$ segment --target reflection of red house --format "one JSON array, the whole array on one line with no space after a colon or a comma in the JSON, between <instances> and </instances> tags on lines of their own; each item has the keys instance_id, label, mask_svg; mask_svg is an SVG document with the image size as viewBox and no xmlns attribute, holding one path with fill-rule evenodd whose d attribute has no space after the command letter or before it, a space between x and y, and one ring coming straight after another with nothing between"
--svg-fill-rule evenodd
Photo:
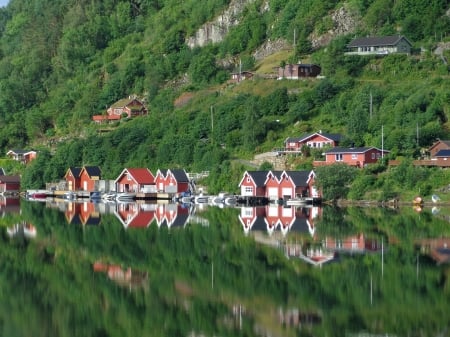
<instances>
[{"instance_id":1,"label":"reflection of red house","mask_svg":"<svg viewBox=\"0 0 450 337\"><path fill-rule=\"evenodd\" d=\"M135 203L118 203L115 212L116 216L121 222L125 228L145 228L149 227L154 219L155 215L155 211L156 205L151 205L155 207L141 207L141 204Z\"/></svg>"},{"instance_id":2,"label":"reflection of red house","mask_svg":"<svg viewBox=\"0 0 450 337\"><path fill-rule=\"evenodd\" d=\"M70 167L66 172L66 173L64 177L66 181L67 185L67 190L71 191L75 191L80 189L80 176L81 168L79 167Z\"/></svg>"},{"instance_id":3,"label":"reflection of red house","mask_svg":"<svg viewBox=\"0 0 450 337\"><path fill-rule=\"evenodd\" d=\"M239 216L239 220L241 223L246 234L252 231L266 231L269 235L278 229L284 235L290 232L303 233L313 236L315 232L315 227L314 222L316 217L320 215L322 209L318 207L299 208L293 207L287 207L275 204L270 204L263 207L241 207L241 212Z\"/></svg>"},{"instance_id":4,"label":"reflection of red house","mask_svg":"<svg viewBox=\"0 0 450 337\"><path fill-rule=\"evenodd\" d=\"M326 161L314 161L313 164L315 166L320 166L333 164L338 163L343 163L348 165L362 168L363 167L368 164L376 163L382 157L389 153L389 151L383 150L373 147L366 147L346 148L336 147L329 150L325 152Z\"/></svg>"},{"instance_id":5,"label":"reflection of red house","mask_svg":"<svg viewBox=\"0 0 450 337\"><path fill-rule=\"evenodd\" d=\"M363 233L359 233L359 234L347 236L348 237L341 238L325 237L322 241L323 247L329 250L344 253L368 253L379 252L384 249L383 242L374 238L367 238Z\"/></svg>"},{"instance_id":6,"label":"reflection of red house","mask_svg":"<svg viewBox=\"0 0 450 337\"><path fill-rule=\"evenodd\" d=\"M100 224L101 218L100 213L97 209L95 204L90 202L77 203L75 202L69 202L66 207L65 214L66 219L69 224L80 225L96 225Z\"/></svg>"},{"instance_id":7,"label":"reflection of red house","mask_svg":"<svg viewBox=\"0 0 450 337\"><path fill-rule=\"evenodd\" d=\"M11 193L20 191L20 176L12 175L0 175L0 192L9 192Z\"/></svg>"},{"instance_id":8,"label":"reflection of red house","mask_svg":"<svg viewBox=\"0 0 450 337\"><path fill-rule=\"evenodd\" d=\"M167 170L158 170L155 176L155 180L156 190L160 192L169 193L180 193L185 192L190 190L190 184L189 179L186 173L183 169L171 169Z\"/></svg>"},{"instance_id":9,"label":"reflection of red house","mask_svg":"<svg viewBox=\"0 0 450 337\"><path fill-rule=\"evenodd\" d=\"M146 168L125 168L118 177L115 181L116 188L117 192L133 192L137 193L145 190L154 191L155 189L155 179L152 173Z\"/></svg>"},{"instance_id":10,"label":"reflection of red house","mask_svg":"<svg viewBox=\"0 0 450 337\"><path fill-rule=\"evenodd\" d=\"M426 255L435 261L438 265L450 262L450 238L444 238L426 239L422 239L417 241L416 245L420 248L421 253Z\"/></svg>"},{"instance_id":11,"label":"reflection of red house","mask_svg":"<svg viewBox=\"0 0 450 337\"><path fill-rule=\"evenodd\" d=\"M0 195L0 214L9 213L20 213L20 198L18 197L6 197L2 195Z\"/></svg>"},{"instance_id":12,"label":"reflection of red house","mask_svg":"<svg viewBox=\"0 0 450 337\"><path fill-rule=\"evenodd\" d=\"M239 217L241 223L246 234L251 230L270 230L266 227L267 223L265 220L266 213L264 207L241 207L240 209L241 211Z\"/></svg>"},{"instance_id":13,"label":"reflection of red house","mask_svg":"<svg viewBox=\"0 0 450 337\"><path fill-rule=\"evenodd\" d=\"M302 135L301 137L290 137L285 140L284 145L284 151L289 152L300 152L303 146L307 146L311 148L315 148L334 147L338 146L341 140L342 136L339 134L322 133L320 130L319 132Z\"/></svg>"},{"instance_id":14,"label":"reflection of red house","mask_svg":"<svg viewBox=\"0 0 450 337\"><path fill-rule=\"evenodd\" d=\"M24 164L27 164L36 158L37 154L37 152L35 151L19 150L15 149L17 150L11 150L7 152L7 156L11 158Z\"/></svg>"},{"instance_id":15,"label":"reflection of red house","mask_svg":"<svg viewBox=\"0 0 450 337\"><path fill-rule=\"evenodd\" d=\"M115 121L119 120L124 116L128 118L139 116L143 116L148 114L147 108L145 106L142 101L132 97L128 97L130 98L120 100L115 103L106 111L106 115L96 115L92 117L93 121L98 123L111 121Z\"/></svg>"},{"instance_id":16,"label":"reflection of red house","mask_svg":"<svg viewBox=\"0 0 450 337\"><path fill-rule=\"evenodd\" d=\"M93 272L99 272L106 273L109 279L121 286L125 286L131 290L133 288L146 287L148 280L148 272L135 270L130 267L124 268L120 265L104 263L100 261L96 261L93 265Z\"/></svg>"},{"instance_id":17,"label":"reflection of red house","mask_svg":"<svg viewBox=\"0 0 450 337\"><path fill-rule=\"evenodd\" d=\"M189 218L189 209L180 204L169 203L167 204L158 204L155 214L155 219L157 223L158 227L164 226L165 224L168 228L175 227L183 227L186 225Z\"/></svg>"},{"instance_id":18,"label":"reflection of red house","mask_svg":"<svg viewBox=\"0 0 450 337\"><path fill-rule=\"evenodd\" d=\"M79 210L80 211L79 216L82 224L85 225L98 225L100 222L100 214L98 210L96 208L96 204L91 202L83 202Z\"/></svg>"},{"instance_id":19,"label":"reflection of red house","mask_svg":"<svg viewBox=\"0 0 450 337\"><path fill-rule=\"evenodd\" d=\"M65 216L68 223L69 224L73 224L77 225L81 224L81 220L79 216L80 212L81 203L68 202L65 211Z\"/></svg>"},{"instance_id":20,"label":"reflection of red house","mask_svg":"<svg viewBox=\"0 0 450 337\"><path fill-rule=\"evenodd\" d=\"M80 179L80 188L85 191L96 191L98 183L101 178L101 172L99 167L95 166L84 166L81 170L79 175Z\"/></svg>"}]
</instances>

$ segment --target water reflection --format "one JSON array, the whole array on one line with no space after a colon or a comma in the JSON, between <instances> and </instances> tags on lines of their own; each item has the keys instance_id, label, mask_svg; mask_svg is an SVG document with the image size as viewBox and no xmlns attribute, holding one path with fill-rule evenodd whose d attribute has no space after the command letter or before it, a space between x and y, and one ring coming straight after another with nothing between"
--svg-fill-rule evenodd
<instances>
[{"instance_id":1,"label":"water reflection","mask_svg":"<svg viewBox=\"0 0 450 337\"><path fill-rule=\"evenodd\" d=\"M29 223L22 221L22 222L15 224L11 226L7 227L6 231L8 236L12 238L18 239L16 238L25 239L33 239L37 236L37 231L35 226Z\"/></svg>"},{"instance_id":2,"label":"water reflection","mask_svg":"<svg viewBox=\"0 0 450 337\"><path fill-rule=\"evenodd\" d=\"M116 330L135 336L151 335L149 329L162 336L217 335L228 336L328 336L410 335L433 336L449 331L448 319L444 313L449 312L448 293L449 286L448 269L450 226L444 219L447 211L443 206L436 217L427 207L417 214L411 207L400 211L371 208L334 209L329 207L301 208L272 205L261 207L224 208L168 203L148 203L32 202L24 201L21 213L7 212L2 219L6 233L33 224L37 235L26 240L26 244L17 244L5 234L0 259L2 265L1 300L11 310L0 312L0 319L10 325L8 331L23 329L22 308L27 308L28 331L45 331L47 335L63 336L113 335ZM90 324L86 317L93 317L96 324Z\"/></svg>"},{"instance_id":3,"label":"water reflection","mask_svg":"<svg viewBox=\"0 0 450 337\"><path fill-rule=\"evenodd\" d=\"M7 213L20 213L20 198L18 197L7 197L3 195L0 194L0 215L4 215Z\"/></svg>"},{"instance_id":4,"label":"water reflection","mask_svg":"<svg viewBox=\"0 0 450 337\"><path fill-rule=\"evenodd\" d=\"M121 286L128 287L131 291L139 288L146 289L148 288L148 272L142 271L128 267L125 268L120 265L112 264L105 263L100 261L96 261L93 265L93 271L99 273L105 273L109 279L113 281L117 284Z\"/></svg>"}]
</instances>

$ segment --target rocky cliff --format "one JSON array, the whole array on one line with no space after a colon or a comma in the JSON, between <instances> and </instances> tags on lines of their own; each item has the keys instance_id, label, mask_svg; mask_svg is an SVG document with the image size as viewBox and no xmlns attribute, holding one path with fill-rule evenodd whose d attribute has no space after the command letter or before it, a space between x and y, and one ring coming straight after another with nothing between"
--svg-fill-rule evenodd
<instances>
[{"instance_id":1,"label":"rocky cliff","mask_svg":"<svg viewBox=\"0 0 450 337\"><path fill-rule=\"evenodd\" d=\"M191 36L186 40L186 44L191 48L204 46L208 43L216 43L222 41L230 29L230 28L239 24L240 16L247 5L255 1L256 0L233 0L227 9L213 21L205 24L196 32L195 36ZM263 8L268 8L267 6L263 6Z\"/></svg>"}]
</instances>

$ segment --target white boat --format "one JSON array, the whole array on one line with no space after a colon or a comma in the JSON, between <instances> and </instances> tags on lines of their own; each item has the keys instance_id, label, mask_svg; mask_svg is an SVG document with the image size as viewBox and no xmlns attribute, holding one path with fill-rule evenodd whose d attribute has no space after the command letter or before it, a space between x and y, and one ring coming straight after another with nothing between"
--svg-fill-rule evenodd
<instances>
[{"instance_id":1,"label":"white boat","mask_svg":"<svg viewBox=\"0 0 450 337\"><path fill-rule=\"evenodd\" d=\"M72 191L69 191L64 193L63 198L69 200L75 200L77 199L77 195L76 193Z\"/></svg>"},{"instance_id":2,"label":"white boat","mask_svg":"<svg viewBox=\"0 0 450 337\"><path fill-rule=\"evenodd\" d=\"M107 192L102 195L102 199L108 201L114 201L116 198L116 193L114 192Z\"/></svg>"},{"instance_id":3,"label":"white boat","mask_svg":"<svg viewBox=\"0 0 450 337\"><path fill-rule=\"evenodd\" d=\"M117 201L131 201L135 199L136 197L136 193L130 192L119 192L121 193L117 193L116 198Z\"/></svg>"},{"instance_id":4,"label":"white boat","mask_svg":"<svg viewBox=\"0 0 450 337\"><path fill-rule=\"evenodd\" d=\"M227 196L224 201L225 204L229 206L232 206L236 204L237 202L237 198L234 196Z\"/></svg>"},{"instance_id":5,"label":"white boat","mask_svg":"<svg viewBox=\"0 0 450 337\"><path fill-rule=\"evenodd\" d=\"M289 206L299 206L306 205L308 202L308 200L303 198L292 198L294 199L289 199L285 201L285 204Z\"/></svg>"},{"instance_id":6,"label":"white boat","mask_svg":"<svg viewBox=\"0 0 450 337\"><path fill-rule=\"evenodd\" d=\"M180 197L182 198L180 199L182 203L190 203L194 201L192 200L194 200L192 196L182 196L184 197Z\"/></svg>"},{"instance_id":7,"label":"white boat","mask_svg":"<svg viewBox=\"0 0 450 337\"><path fill-rule=\"evenodd\" d=\"M208 203L209 201L209 196L208 196L201 194L199 195L194 196L194 202L197 204L204 203Z\"/></svg>"}]
</instances>

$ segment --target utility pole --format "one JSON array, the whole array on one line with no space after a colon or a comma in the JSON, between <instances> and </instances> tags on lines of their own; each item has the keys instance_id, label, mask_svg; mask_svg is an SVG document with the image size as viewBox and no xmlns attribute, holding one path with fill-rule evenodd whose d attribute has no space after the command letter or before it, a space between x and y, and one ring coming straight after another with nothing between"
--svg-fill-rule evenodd
<instances>
[{"instance_id":1,"label":"utility pole","mask_svg":"<svg viewBox=\"0 0 450 337\"><path fill-rule=\"evenodd\" d=\"M211 144L213 144L213 130L214 126L213 117L213 106L212 104L210 108L211 120Z\"/></svg>"}]
</instances>

